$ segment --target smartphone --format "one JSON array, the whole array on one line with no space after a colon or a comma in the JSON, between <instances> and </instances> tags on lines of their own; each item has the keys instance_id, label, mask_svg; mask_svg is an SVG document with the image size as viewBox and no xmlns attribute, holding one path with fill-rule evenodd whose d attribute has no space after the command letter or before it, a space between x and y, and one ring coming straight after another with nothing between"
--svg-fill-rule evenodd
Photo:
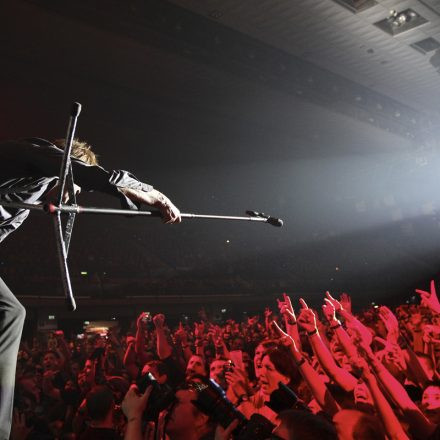
<instances>
[{"instance_id":1,"label":"smartphone","mask_svg":"<svg viewBox=\"0 0 440 440\"><path fill-rule=\"evenodd\" d=\"M230 356L231 360L235 366L241 370L244 370L243 357L242 351L240 350L234 350L230 351Z\"/></svg>"}]
</instances>

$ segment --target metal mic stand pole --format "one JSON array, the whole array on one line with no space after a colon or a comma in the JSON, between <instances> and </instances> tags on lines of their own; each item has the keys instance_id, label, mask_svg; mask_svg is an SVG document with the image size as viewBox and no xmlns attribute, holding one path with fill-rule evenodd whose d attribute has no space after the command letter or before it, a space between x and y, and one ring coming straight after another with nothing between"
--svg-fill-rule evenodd
<instances>
[{"instance_id":1,"label":"metal mic stand pole","mask_svg":"<svg viewBox=\"0 0 440 440\"><path fill-rule=\"evenodd\" d=\"M65 233L63 238L62 222L61 219L61 211L57 211L54 217L55 236L61 272L61 278L64 292L68 309L71 311L76 311L76 304L73 294L67 261L68 251L74 221L75 217L75 213L69 214ZM65 142L65 149L59 179L59 191L57 199L57 206L61 206L63 201L64 193L67 179L69 178L68 187L69 185L69 195L74 198L73 180L70 157L77 120L81 110L81 104L75 102L72 106ZM75 199L72 201L75 203Z\"/></svg>"}]
</instances>

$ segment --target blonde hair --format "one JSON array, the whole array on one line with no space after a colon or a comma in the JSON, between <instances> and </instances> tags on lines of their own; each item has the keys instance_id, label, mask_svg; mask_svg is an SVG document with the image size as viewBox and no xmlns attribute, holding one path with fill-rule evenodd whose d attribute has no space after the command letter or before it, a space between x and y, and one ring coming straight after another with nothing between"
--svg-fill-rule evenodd
<instances>
[{"instance_id":1,"label":"blonde hair","mask_svg":"<svg viewBox=\"0 0 440 440\"><path fill-rule=\"evenodd\" d=\"M91 146L87 142L81 141L76 138L72 140L72 145L71 156L72 156L90 165L98 165L97 155L92 151ZM57 139L52 142L60 148L63 149L65 148L65 139Z\"/></svg>"}]
</instances>

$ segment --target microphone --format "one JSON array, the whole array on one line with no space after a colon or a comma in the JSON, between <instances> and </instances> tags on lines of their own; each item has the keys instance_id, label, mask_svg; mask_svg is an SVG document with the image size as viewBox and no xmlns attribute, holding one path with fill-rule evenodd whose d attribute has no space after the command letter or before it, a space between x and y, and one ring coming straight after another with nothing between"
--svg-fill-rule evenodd
<instances>
[{"instance_id":1,"label":"microphone","mask_svg":"<svg viewBox=\"0 0 440 440\"><path fill-rule=\"evenodd\" d=\"M247 210L245 213L251 217L257 217L266 219L266 223L268 223L272 225L272 226L281 227L283 226L283 220L281 219L275 218L265 214L266 213L262 213L254 211Z\"/></svg>"},{"instance_id":2,"label":"microphone","mask_svg":"<svg viewBox=\"0 0 440 440\"><path fill-rule=\"evenodd\" d=\"M269 217L266 222L274 226L278 227L282 227L283 225L283 220L281 219L276 218L272 217Z\"/></svg>"},{"instance_id":3,"label":"microphone","mask_svg":"<svg viewBox=\"0 0 440 440\"><path fill-rule=\"evenodd\" d=\"M75 118L76 118L79 116L82 107L80 103L76 102L75 101L72 105L70 115Z\"/></svg>"}]
</instances>

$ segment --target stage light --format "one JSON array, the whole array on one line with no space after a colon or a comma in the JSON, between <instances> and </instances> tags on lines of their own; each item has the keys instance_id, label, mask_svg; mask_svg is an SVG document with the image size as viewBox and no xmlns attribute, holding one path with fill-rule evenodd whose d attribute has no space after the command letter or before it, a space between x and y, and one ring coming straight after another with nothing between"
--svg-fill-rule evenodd
<instances>
[{"instance_id":1,"label":"stage light","mask_svg":"<svg viewBox=\"0 0 440 440\"><path fill-rule=\"evenodd\" d=\"M408 8L408 9L398 12L397 10L390 10L388 17L379 21L374 24L381 29L389 34L393 35L393 36L409 30L424 24L428 22L426 19L412 9Z\"/></svg>"}]
</instances>

